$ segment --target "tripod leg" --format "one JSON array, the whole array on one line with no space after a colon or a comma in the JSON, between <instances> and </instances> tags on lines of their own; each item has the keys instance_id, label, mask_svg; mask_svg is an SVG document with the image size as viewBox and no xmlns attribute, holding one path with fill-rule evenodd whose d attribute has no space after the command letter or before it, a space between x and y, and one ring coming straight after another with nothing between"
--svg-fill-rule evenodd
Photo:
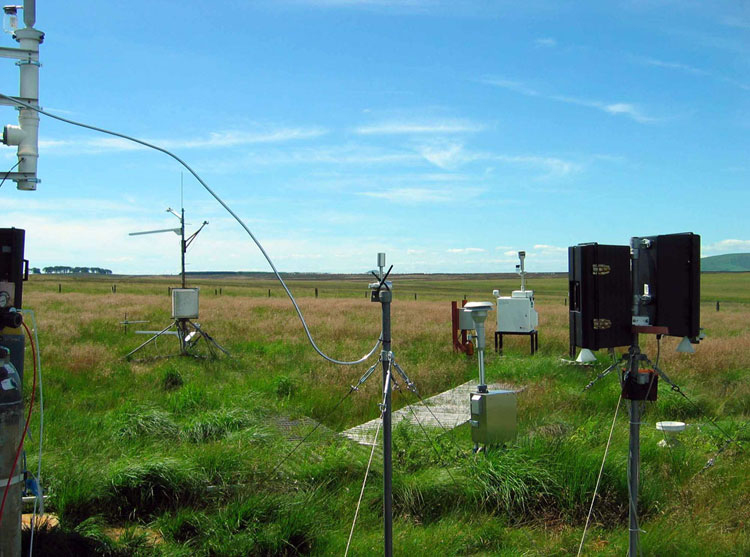
<instances>
[{"instance_id":1,"label":"tripod leg","mask_svg":"<svg viewBox=\"0 0 750 557\"><path fill-rule=\"evenodd\" d=\"M226 355L230 357L230 353L220 345L207 333L200 328L196 323L190 322L190 323L206 341L210 345L212 345L217 348Z\"/></svg>"},{"instance_id":2,"label":"tripod leg","mask_svg":"<svg viewBox=\"0 0 750 557\"><path fill-rule=\"evenodd\" d=\"M126 355L125 358L127 360L134 354L139 351L146 346L171 329L175 324L175 322L173 322L164 329L153 336L133 350Z\"/></svg>"}]
</instances>

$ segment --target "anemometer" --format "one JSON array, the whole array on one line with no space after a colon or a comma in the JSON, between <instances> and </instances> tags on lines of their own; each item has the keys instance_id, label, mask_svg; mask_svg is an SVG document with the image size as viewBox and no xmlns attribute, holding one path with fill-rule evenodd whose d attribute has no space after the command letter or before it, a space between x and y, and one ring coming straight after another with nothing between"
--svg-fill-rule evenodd
<instances>
[{"instance_id":1,"label":"anemometer","mask_svg":"<svg viewBox=\"0 0 750 557\"><path fill-rule=\"evenodd\" d=\"M188 355L191 349L201 338L205 340L212 355L214 347L228 356L228 351L215 341L198 323L192 320L199 318L199 288L187 288L185 264L186 253L189 246L208 223L204 221L198 229L186 239L185 235L185 210L183 205L179 214L169 207L165 210L179 219L180 227L129 233L133 236L172 232L180 236L181 268L181 288L171 289L172 303L172 322L165 328L160 331L136 331L137 334L152 334L153 336L126 355L125 359L130 359L133 355L155 341L163 335L176 335L179 341L181 355Z\"/></svg>"}]
</instances>

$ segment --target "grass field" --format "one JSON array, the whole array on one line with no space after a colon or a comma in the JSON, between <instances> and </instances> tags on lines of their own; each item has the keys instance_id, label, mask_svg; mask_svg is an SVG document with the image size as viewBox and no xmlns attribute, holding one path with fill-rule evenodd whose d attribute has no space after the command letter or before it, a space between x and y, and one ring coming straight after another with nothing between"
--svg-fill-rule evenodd
<instances>
[{"instance_id":1,"label":"grass field","mask_svg":"<svg viewBox=\"0 0 750 557\"><path fill-rule=\"evenodd\" d=\"M190 281L201 288L201 325L233 355L216 359L164 358L128 363L122 357L146 338L119 324L124 318L150 321L141 327L159 330L169 323L171 279L33 276L24 291L25 306L36 311L44 372L45 421L43 476L60 527L40 532L35 539L36 555L343 555L369 452L333 433L378 416L378 375L335 407L368 366L338 367L321 360L310 347L290 303L272 280L225 277ZM560 364L568 349L566 278L530 277L540 315L540 353L529 357L526 338L507 338L505 356L487 355L487 379L527 387L519 396L519 438L508 447L473 456L467 425L450 433L399 426L394 433L394 549L396 555L576 555L619 393L619 383L613 373L586 392L581 389L607 364L604 353L593 370ZM709 335L693 355L676 354L677 338L662 341L660 366L682 387L692 403L662 385L657 403L648 403L642 426L641 530L644 555L750 555L750 458L735 444L728 444L712 422L744 444L750 437L750 305L750 273L702 275L702 324ZM476 361L451 351L449 301L462 298L490 300L493 288L507 293L518 285L517 278L394 277L393 352L425 398L476 377ZM289 281L317 342L331 357L355 359L369 351L380 331L380 306L365 299L367 277ZM627 551L627 406L622 403L584 551L585 555L624 555ZM370 473L350 555L382 554L381 472L376 464ZM663 419L680 419L690 424L678 448L662 449L654 423ZM324 424L290 459L279 465L313 420ZM144 356L174 353L177 340L166 337ZM396 391L394 407L417 403L412 394ZM656 357L655 339L642 337L647 354ZM31 361L27 355L25 379L29 396ZM36 469L35 451L29 450L28 469ZM36 441L39 429L34 418L31 437Z\"/></svg>"}]
</instances>

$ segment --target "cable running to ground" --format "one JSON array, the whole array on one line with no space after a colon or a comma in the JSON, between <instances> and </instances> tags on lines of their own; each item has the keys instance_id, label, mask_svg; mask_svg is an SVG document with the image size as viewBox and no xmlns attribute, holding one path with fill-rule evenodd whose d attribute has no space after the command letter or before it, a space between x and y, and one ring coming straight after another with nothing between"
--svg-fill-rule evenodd
<instances>
[{"instance_id":1,"label":"cable running to ground","mask_svg":"<svg viewBox=\"0 0 750 557\"><path fill-rule=\"evenodd\" d=\"M619 410L620 405L622 398L621 394L618 401L610 430L609 435L596 484L587 518L583 532L577 555L580 557L582 550L587 530L589 525L602 475L612 438L614 428Z\"/></svg>"},{"instance_id":2,"label":"cable running to ground","mask_svg":"<svg viewBox=\"0 0 750 557\"><path fill-rule=\"evenodd\" d=\"M0 98L8 100L20 106L31 109L39 113L62 122L94 131L121 138L163 153L175 160L187 170L204 188L235 220L246 232L261 252L292 303L299 318L309 341L314 350L323 358L332 363L340 365L354 365L364 362L374 354L381 342L380 337L370 352L358 360L352 361L337 360L326 355L316 344L296 300L276 268L270 257L259 241L244 222L204 181L190 166L177 155L166 149L140 139L120 133L69 119L50 113L38 107L11 97L0 92Z\"/></svg>"},{"instance_id":3,"label":"cable running to ground","mask_svg":"<svg viewBox=\"0 0 750 557\"><path fill-rule=\"evenodd\" d=\"M25 310L20 313L31 315L32 321L32 328L34 336L34 342L37 348L36 353L36 360L38 381L39 403L39 434L37 471L36 478L38 493L35 499L30 527L29 557L33 556L33 547L36 527L37 511L44 514L44 504L42 482L42 454L44 427L44 416L43 377L41 361L41 351L39 348L38 331L36 319L33 310Z\"/></svg>"},{"instance_id":4,"label":"cable running to ground","mask_svg":"<svg viewBox=\"0 0 750 557\"><path fill-rule=\"evenodd\" d=\"M427 439L430 445L438 460L438 462L446 471L456 487L458 487L458 484L450 470L446 464L445 464L441 455L438 451L436 446L432 439L428 434L420 419L418 417L411 404L406 403L408 407L418 424L422 432Z\"/></svg>"},{"instance_id":5,"label":"cable running to ground","mask_svg":"<svg viewBox=\"0 0 750 557\"><path fill-rule=\"evenodd\" d=\"M350 387L350 389L326 415L322 418L317 423L293 448L273 469L270 474L271 477L293 454L322 424L327 418L331 416L346 399L356 390L354 387Z\"/></svg>"},{"instance_id":6,"label":"cable running to ground","mask_svg":"<svg viewBox=\"0 0 750 557\"><path fill-rule=\"evenodd\" d=\"M18 167L23 158L20 158L16 163L16 164L11 167L5 174L5 175L0 183L0 189L2 186L5 182L12 171L17 167Z\"/></svg>"},{"instance_id":7,"label":"cable running to ground","mask_svg":"<svg viewBox=\"0 0 750 557\"><path fill-rule=\"evenodd\" d=\"M377 441L382 422L382 419L378 424L376 430L376 434L372 444L371 452L369 458L357 504L353 521L346 547L344 557L347 557L358 516L363 496L374 454L377 445Z\"/></svg>"},{"instance_id":8,"label":"cable running to ground","mask_svg":"<svg viewBox=\"0 0 750 557\"><path fill-rule=\"evenodd\" d=\"M345 552L345 557L347 556L350 546L358 516L370 468L377 443L377 439L383 420L386 409L386 403L392 379L392 373L391 375L392 366L388 366L388 370L384 382L384 390L382 402L379 406L381 410L380 415L380 420L377 426L375 438L373 442L367 468L365 473L361 490L355 512L352 525L346 547Z\"/></svg>"},{"instance_id":9,"label":"cable running to ground","mask_svg":"<svg viewBox=\"0 0 750 557\"><path fill-rule=\"evenodd\" d=\"M422 404L428 411L436 422L444 432L445 434L450 440L453 446L458 450L459 454L466 454L464 450L459 447L453 437L453 432L446 429L432 410L416 389L409 389L419 400ZM473 463L473 460L469 461Z\"/></svg>"}]
</instances>

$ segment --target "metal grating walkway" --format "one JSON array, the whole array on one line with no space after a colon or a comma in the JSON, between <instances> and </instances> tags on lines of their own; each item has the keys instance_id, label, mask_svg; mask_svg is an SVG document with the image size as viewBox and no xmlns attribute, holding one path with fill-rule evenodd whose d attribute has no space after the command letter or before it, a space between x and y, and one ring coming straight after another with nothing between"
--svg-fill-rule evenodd
<instances>
[{"instance_id":1,"label":"metal grating walkway","mask_svg":"<svg viewBox=\"0 0 750 557\"><path fill-rule=\"evenodd\" d=\"M403 420L407 420L411 424L417 425L417 421L412 413L414 411L422 425L426 427L439 428L441 424L445 428L449 430L461 425L470 419L469 400L470 393L476 391L478 383L474 380L458 386L452 389L426 399L425 403L429 406L432 413L422 404L418 402L411 405L412 411L406 406L392 413L392 423L394 427ZM371 446L380 417L341 432L343 435L363 445ZM508 384L497 383L488 385L489 390L511 390L519 392L525 389Z\"/></svg>"}]
</instances>

